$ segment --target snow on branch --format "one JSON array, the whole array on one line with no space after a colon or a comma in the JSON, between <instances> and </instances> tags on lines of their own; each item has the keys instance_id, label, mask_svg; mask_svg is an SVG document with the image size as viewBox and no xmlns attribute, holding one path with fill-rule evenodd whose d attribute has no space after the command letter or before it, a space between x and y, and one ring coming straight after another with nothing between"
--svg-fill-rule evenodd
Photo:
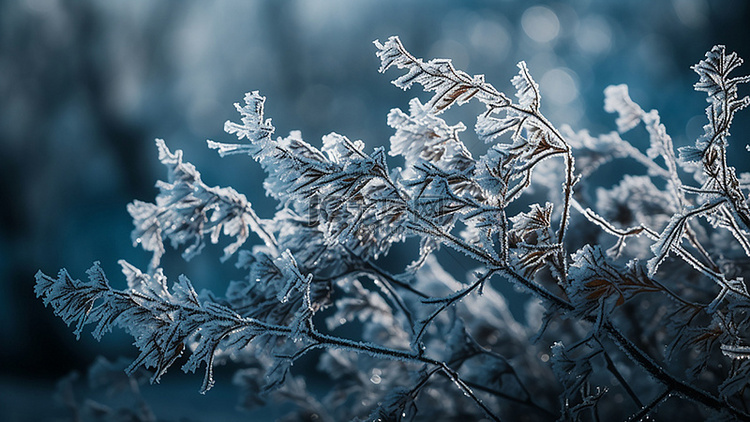
<instances>
[{"instance_id":1,"label":"snow on branch","mask_svg":"<svg viewBox=\"0 0 750 422\"><path fill-rule=\"evenodd\" d=\"M212 243L217 243L221 233L237 240L225 248L222 260L226 260L238 250L247 240L252 232L256 233L268 247L274 248L276 244L274 237L266 229L267 222L262 221L256 214L245 196L232 188L210 187L202 182L200 174L193 165L182 160L182 151L171 152L163 140L157 139L156 143L159 153L159 159L169 170L168 182L159 181L156 186L161 190L154 203L135 201L128 205L128 211L133 218L135 227L132 233L133 242L154 254L151 265L155 269L165 251L163 243L164 239L169 239L175 248L187 244L182 256L187 260L200 253L204 245L203 237L208 234Z\"/></svg>"},{"instance_id":2,"label":"snow on branch","mask_svg":"<svg viewBox=\"0 0 750 422\"><path fill-rule=\"evenodd\" d=\"M151 381L155 383L191 344L193 350L189 359L183 366L184 371L194 371L203 363L206 367L201 392L205 394L213 385L213 358L219 346L225 351L234 348L241 349L257 336L265 334L288 335L289 328L270 325L256 320L242 317L227 307L211 301L201 301L187 278L183 276L168 290L166 277L158 270L153 276L134 271L129 264L123 263L132 285L138 278L138 288L123 290L112 289L98 262L88 272L89 282L72 279L64 269L56 279L37 272L35 291L68 324L75 323L77 337L87 324L96 324L93 334L98 340L115 326L123 328L136 339L135 343L141 353L127 370L130 374L140 367L155 368Z\"/></svg>"}]
</instances>

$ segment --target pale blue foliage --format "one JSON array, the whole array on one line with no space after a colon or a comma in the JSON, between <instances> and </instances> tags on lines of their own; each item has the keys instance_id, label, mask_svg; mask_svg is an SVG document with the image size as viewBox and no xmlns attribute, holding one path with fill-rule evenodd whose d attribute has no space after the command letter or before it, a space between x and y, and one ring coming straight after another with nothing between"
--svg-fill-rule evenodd
<instances>
[{"instance_id":1,"label":"pale blue foliage","mask_svg":"<svg viewBox=\"0 0 750 422\"><path fill-rule=\"evenodd\" d=\"M394 131L388 152L336 133L325 134L319 148L304 140L299 130L273 139L276 130L264 113L265 98L256 91L245 95L244 104L235 104L241 122L225 122L225 132L237 136L238 143L208 142L220 155L247 154L266 170L265 190L280 206L270 219L259 219L245 196L233 189L206 186L196 168L157 139L158 158L170 171L153 204L137 201L127 207L134 221L133 241L154 254L146 273L121 260L128 288L114 290L97 263L89 271L89 282L75 280L63 269L56 279L37 272L35 291L79 335L89 323L97 339L117 325L132 335L140 354L128 369L152 368L155 382L187 351L184 371L206 368L201 393L212 387L214 364L230 360L245 366L235 377L248 407L276 400L294 403L289 419L358 420L500 420L525 415L530 420L637 420L659 412L665 402L681 401L686 418L725 417L748 421L745 390L750 380L750 297L743 277L750 267L750 210L747 200L747 175L738 179L726 159L727 138L734 113L750 104L736 92L749 78L728 76L742 61L717 46L694 68L701 78L694 88L709 94L708 124L695 145L681 149L679 159L657 111L645 111L631 99L625 84L605 89L605 110L616 114L617 131L597 136L565 126L559 130L542 114L540 88L523 61L511 81L517 103L478 76L455 69L448 59L423 60L412 56L395 36L383 43L375 41L382 72L394 67L406 71L392 82L403 90L418 84L433 96L425 103L413 98L408 113L393 108L386 121ZM160 264L166 238L189 259L202 251L205 235L217 244L222 233L233 240L220 260L235 256L246 278L229 283L225 296L197 292L185 275L169 286ZM644 174L626 175L610 188L589 182L601 167L614 160L631 160ZM312 392L293 364L314 349L318 368L333 381L326 390ZM464 123L450 124L438 115L475 98L486 106L469 136ZM382 257L409 238L420 245L412 263L394 274L381 268ZM440 263L442 245L463 254L473 267L464 277L449 273ZM502 281L531 296L527 321L521 321L510 310L519 298L499 293ZM643 123L650 145L644 152L622 137ZM476 159L460 135L490 144ZM403 158L404 167L388 167L387 156ZM538 182L532 175L538 170L554 180ZM259 239L250 249L240 250L254 235Z\"/></svg>"}]
</instances>

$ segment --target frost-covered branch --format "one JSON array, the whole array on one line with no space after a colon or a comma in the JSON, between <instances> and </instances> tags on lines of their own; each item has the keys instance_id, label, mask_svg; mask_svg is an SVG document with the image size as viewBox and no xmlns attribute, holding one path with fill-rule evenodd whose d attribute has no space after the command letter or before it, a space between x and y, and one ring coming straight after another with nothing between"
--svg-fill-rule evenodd
<instances>
[{"instance_id":1,"label":"frost-covered branch","mask_svg":"<svg viewBox=\"0 0 750 422\"><path fill-rule=\"evenodd\" d=\"M128 289L114 290L97 263L89 270L89 281L74 280L63 269L56 278L37 273L35 291L78 335L91 323L97 339L117 325L133 336L140 353L128 369L152 368L155 382L186 352L185 371L206 367L202 393L213 385L213 366L230 360L245 367L234 380L242 386L245 404L259 404L275 399L289 401L292 420L311 414L330 420L512 419L521 412L564 420L638 420L660 414L667 401L686 400L695 406L674 406L688 418L749 420L747 388L750 383L750 298L745 279L750 267L750 211L746 196L749 175L736 176L725 154L734 115L750 103L737 92L750 78L729 75L742 63L736 54L715 46L694 69L700 77L695 89L708 93L707 124L696 144L677 151L657 111L643 111L622 84L605 89L605 110L616 113L617 131L601 135L555 126L541 113L541 90L527 65L520 61L511 80L514 96L498 91L481 75L471 76L445 59L422 60L409 53L396 36L375 43L382 73L394 67L405 72L392 81L403 90L420 84L431 97L410 100L408 112L393 108L386 121L394 131L388 148L367 149L364 142L331 132L318 143L304 139L299 130L275 138L276 128L265 115L265 98L254 90L235 106L241 118L223 125L235 142L207 142L220 155L247 154L268 174L263 183L268 195L280 203L274 214L261 219L241 192L204 184L197 169L158 139L159 159L170 171L153 204L137 201L127 207L134 220L133 242L154 254L146 273L122 261ZM229 282L225 295L196 291L184 275L170 287L159 265L167 239L189 259L202 251L205 235L218 244L223 233L232 240L220 261L234 256L244 278ZM597 170L614 160L630 160L638 170L609 187L597 182ZM450 123L449 108L475 99L486 106L471 130L462 122ZM318 373L291 366L303 356L314 360L332 383L314 394L303 380ZM642 151L621 136L643 123L650 146ZM526 294L525 316L511 312L509 287ZM410 254L411 264L399 270L383 263L389 253ZM487 143L486 151L473 155L467 136ZM446 265L450 253L463 255L462 270Z\"/></svg>"},{"instance_id":2,"label":"frost-covered branch","mask_svg":"<svg viewBox=\"0 0 750 422\"><path fill-rule=\"evenodd\" d=\"M182 151L171 152L162 139L156 140L160 160L169 170L169 182L157 182L160 193L156 198L155 204L138 201L128 204L128 211L133 218L135 227L132 233L133 242L154 254L151 263L152 268L158 267L161 257L165 251L162 239L169 238L174 248L189 243L182 256L187 260L199 254L204 245L203 237L210 233L211 243L217 243L221 233L236 238L236 242L224 248L225 255L221 260L226 260L246 242L251 232L256 233L268 247L277 248L276 240L266 227L268 223L261 220L256 214L244 195L231 188L210 187L203 183L199 173L193 165L182 161Z\"/></svg>"}]
</instances>

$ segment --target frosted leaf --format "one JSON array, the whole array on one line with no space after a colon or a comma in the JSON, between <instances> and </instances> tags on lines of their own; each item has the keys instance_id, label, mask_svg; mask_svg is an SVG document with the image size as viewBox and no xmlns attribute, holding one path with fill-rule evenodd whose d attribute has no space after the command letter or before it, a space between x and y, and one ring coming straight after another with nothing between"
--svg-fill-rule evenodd
<instances>
[{"instance_id":1,"label":"frosted leaf","mask_svg":"<svg viewBox=\"0 0 750 422\"><path fill-rule=\"evenodd\" d=\"M410 101L410 114L408 115L397 109L392 109L388 115L388 125L397 130L390 140L391 147L388 155L395 156L400 155L405 158L407 170L423 160L434 164L442 170L470 170L474 163L471 154L462 142L458 139L458 134L467 128L461 123L450 127L443 119L429 113L426 107L415 98Z\"/></svg>"},{"instance_id":2,"label":"frosted leaf","mask_svg":"<svg viewBox=\"0 0 750 422\"><path fill-rule=\"evenodd\" d=\"M714 168L716 161L719 157L718 150L711 145L715 143L723 144L724 139L716 133L714 125L711 122L715 120L714 111L713 106L708 106L706 112L709 123L703 126L703 132L698 138L693 146L685 146L678 148L678 152L680 159L680 163L686 170L694 173L699 170L704 170L704 168ZM705 175L698 173L697 178L701 177L705 178Z\"/></svg>"},{"instance_id":3,"label":"frosted leaf","mask_svg":"<svg viewBox=\"0 0 750 422\"><path fill-rule=\"evenodd\" d=\"M507 230L507 223L502 210L486 207L484 208L467 214L463 221L466 227L460 234L465 241L471 245L480 248L489 252L494 259L501 260L496 251L496 243L494 238L497 236L503 236ZM508 251L500 251L504 253Z\"/></svg>"},{"instance_id":4,"label":"frosted leaf","mask_svg":"<svg viewBox=\"0 0 750 422\"><path fill-rule=\"evenodd\" d=\"M543 207L538 204L533 204L530 206L531 210L526 213L521 213L509 218L513 224L510 232L519 239L528 243L539 244L544 243L550 240L552 236L551 229L551 219L553 207L553 203L547 202ZM529 238L533 235L533 239Z\"/></svg>"},{"instance_id":5,"label":"frosted leaf","mask_svg":"<svg viewBox=\"0 0 750 422\"><path fill-rule=\"evenodd\" d=\"M304 277L300 272L296 262L294 258L288 250L287 250L274 260L274 265L280 272L280 276L284 284L277 294L277 299L282 303L287 301L291 293L295 290L299 292L303 292L310 281L309 277Z\"/></svg>"},{"instance_id":6,"label":"frosted leaf","mask_svg":"<svg viewBox=\"0 0 750 422\"><path fill-rule=\"evenodd\" d=\"M533 112L537 112L539 110L541 99L538 84L534 81L529 72L525 62L522 61L518 63L519 72L511 81L516 91L516 96L518 99L520 106Z\"/></svg>"},{"instance_id":7,"label":"frosted leaf","mask_svg":"<svg viewBox=\"0 0 750 422\"><path fill-rule=\"evenodd\" d=\"M525 112L512 108L505 108L501 111L505 113L505 117L497 117L496 113L489 112L479 116L475 129L480 138L487 143L497 142L504 133L511 133L512 145L500 145L513 156L518 158L523 166L527 166L528 162L536 160L564 152L568 148L556 133L550 131L541 118L535 114L529 115L530 112Z\"/></svg>"},{"instance_id":8,"label":"frosted leaf","mask_svg":"<svg viewBox=\"0 0 750 422\"><path fill-rule=\"evenodd\" d=\"M475 127L475 130L480 139L487 143L494 143L500 140L503 135L511 132L514 138L519 137L525 120L523 116L517 113L508 111L505 116L500 118L483 114L478 117Z\"/></svg>"},{"instance_id":9,"label":"frosted leaf","mask_svg":"<svg viewBox=\"0 0 750 422\"><path fill-rule=\"evenodd\" d=\"M225 353L233 349L239 350L245 347L259 332L255 332L244 325L240 316L235 312L219 304L209 302L203 307L210 316L211 321L203 324L200 328L198 340L191 344L192 352L182 368L185 372L193 372L204 364L206 365L201 391L206 393L215 383L213 376L214 359L220 348Z\"/></svg>"},{"instance_id":10,"label":"frosted leaf","mask_svg":"<svg viewBox=\"0 0 750 422\"><path fill-rule=\"evenodd\" d=\"M164 276L161 268L157 268L153 274L143 273L141 270L124 260L119 260L118 263L122 267L122 271L127 281L129 289L155 296L163 296L168 294L167 278Z\"/></svg>"},{"instance_id":11,"label":"frosted leaf","mask_svg":"<svg viewBox=\"0 0 750 422\"><path fill-rule=\"evenodd\" d=\"M506 117L496 117L495 111L491 109L478 118L476 129L480 138L486 142L496 142L503 133L512 132L511 143L495 143L484 157L480 157L476 166L477 178L484 181L489 174L493 178L501 180L508 190L503 199L503 203L509 203L518 198L531 184L531 174L536 165L549 158L567 153L569 148L557 132L550 130L543 117L536 112L522 111L512 107L508 107L500 110Z\"/></svg>"},{"instance_id":12,"label":"frosted leaf","mask_svg":"<svg viewBox=\"0 0 750 422\"><path fill-rule=\"evenodd\" d=\"M686 146L678 148L679 158L680 162L684 164L691 163L699 163L703 161L704 150L693 146Z\"/></svg>"},{"instance_id":13,"label":"frosted leaf","mask_svg":"<svg viewBox=\"0 0 750 422\"><path fill-rule=\"evenodd\" d=\"M453 173L446 173L428 163L422 163L415 168L416 176L412 179L402 180L402 185L411 197L406 203L412 217L411 221L417 226L425 225L438 226L447 231L451 229L457 217L466 210L480 205L468 199L464 199L456 190L465 193L464 186L460 181L468 179ZM472 191L471 186L468 191Z\"/></svg>"},{"instance_id":14,"label":"frosted leaf","mask_svg":"<svg viewBox=\"0 0 750 422\"><path fill-rule=\"evenodd\" d=\"M255 143L267 138L271 137L275 130L271 123L271 119L264 119L264 109L265 97L261 96L257 90L244 95L245 105L235 103L235 107L242 117L242 125L228 121L225 123L224 130L228 133L237 135L239 139L245 138Z\"/></svg>"},{"instance_id":15,"label":"frosted leaf","mask_svg":"<svg viewBox=\"0 0 750 422\"><path fill-rule=\"evenodd\" d=\"M657 272L658 267L666 258L671 249L681 242L687 218L677 213L670 221L660 236L658 241L651 248L655 256L648 261L649 274L653 275Z\"/></svg>"},{"instance_id":16,"label":"frosted leaf","mask_svg":"<svg viewBox=\"0 0 750 422\"><path fill-rule=\"evenodd\" d=\"M743 64L743 60L735 53L726 54L726 48L722 45L716 45L710 51L705 54L706 59L702 60L697 64L691 67L699 75L700 79L694 86L695 90L706 92L709 97L715 97L721 101L727 93L732 101L736 95L736 89L737 83L749 81L747 77L729 78L729 73Z\"/></svg>"},{"instance_id":17,"label":"frosted leaf","mask_svg":"<svg viewBox=\"0 0 750 422\"><path fill-rule=\"evenodd\" d=\"M329 283L312 283L311 274L303 275L293 256L288 250L278 256L272 256L260 250L256 250L253 254L244 254L245 267L250 271L246 280L233 282L230 286L226 295L233 309L238 310L243 316L256 318L277 324L288 324L292 315L300 308L308 306L304 302L303 297L310 285L312 304L316 309L327 305L331 287Z\"/></svg>"},{"instance_id":18,"label":"frosted leaf","mask_svg":"<svg viewBox=\"0 0 750 422\"><path fill-rule=\"evenodd\" d=\"M57 315L69 326L74 323L76 327L74 333L78 340L85 325L90 322L89 314L98 300L106 299L109 289L108 282L98 262L88 271L89 282L83 282L76 279L72 279L65 269L60 270L57 279L47 276L40 271L36 273L36 279L35 290L36 296L43 299L45 306L52 305Z\"/></svg>"},{"instance_id":19,"label":"frosted leaf","mask_svg":"<svg viewBox=\"0 0 750 422\"><path fill-rule=\"evenodd\" d=\"M692 218L714 212L717 207L721 206L725 201L721 199L715 199L699 207L696 207L684 213L676 213L659 236L657 242L651 247L654 257L648 260L648 266L649 276L653 276L656 272L658 268L672 250L680 246L688 221Z\"/></svg>"},{"instance_id":20,"label":"frosted leaf","mask_svg":"<svg viewBox=\"0 0 750 422\"><path fill-rule=\"evenodd\" d=\"M252 156L263 166L268 175L264 183L267 194L281 201L285 201L294 198L293 194L302 186L314 179L310 171L315 170L323 172L330 171L327 159L323 153L303 140L300 131L292 131L288 136L268 143L267 147Z\"/></svg>"},{"instance_id":21,"label":"frosted leaf","mask_svg":"<svg viewBox=\"0 0 750 422\"><path fill-rule=\"evenodd\" d=\"M638 261L631 261L626 268L620 268L608 262L600 247L587 245L573 254L569 275L570 285L565 289L575 306L575 314L581 316L591 316L601 320L608 317L609 313L637 294L662 291L661 287L650 279Z\"/></svg>"},{"instance_id":22,"label":"frosted leaf","mask_svg":"<svg viewBox=\"0 0 750 422\"><path fill-rule=\"evenodd\" d=\"M618 117L616 121L619 133L624 133L630 130L639 124L642 118L644 111L634 102L630 99L627 85L613 85L607 87L604 92L605 94L605 101L604 110L610 113L618 113Z\"/></svg>"},{"instance_id":23,"label":"frosted leaf","mask_svg":"<svg viewBox=\"0 0 750 422\"><path fill-rule=\"evenodd\" d=\"M255 232L269 247L275 247L275 239L263 226L267 224L256 215L246 197L231 188L210 187L203 183L199 173L193 165L182 161L182 151L178 150L173 153L167 147L163 140L157 140L160 160L170 169L168 181L156 184L160 191L155 204L136 201L128 205L128 210L133 218L135 227L132 233L134 245L140 244L144 249L155 253L150 266L155 269L164 253L163 238L169 238L174 248L187 245L182 255L185 259L189 259L200 253L204 245L203 239L208 234L212 243L217 243L222 232L227 236L233 237L237 240L225 248L224 261L233 254L247 241L251 232Z\"/></svg>"},{"instance_id":24,"label":"frosted leaf","mask_svg":"<svg viewBox=\"0 0 750 422\"><path fill-rule=\"evenodd\" d=\"M383 44L376 40L374 44L378 50L376 54L381 60L380 70L381 74L393 65L401 69L407 69L407 73L394 80L393 84L403 89L409 89L413 83L420 83L426 92L436 92L426 105L432 113L438 114L445 110L455 103L460 105L474 98L485 103L495 106L500 106L508 103L508 99L491 85L485 82L483 75L470 76L466 73L453 67L450 60L436 59L426 62L411 55L403 46L398 37L392 36Z\"/></svg>"},{"instance_id":25,"label":"frosted leaf","mask_svg":"<svg viewBox=\"0 0 750 422\"><path fill-rule=\"evenodd\" d=\"M335 133L330 133L322 138L323 144L321 151L327 154L329 160L337 164L341 164L353 159L358 159L366 155L363 153L364 147L364 143L360 140L352 142L345 137Z\"/></svg>"},{"instance_id":26,"label":"frosted leaf","mask_svg":"<svg viewBox=\"0 0 750 422\"><path fill-rule=\"evenodd\" d=\"M553 206L550 202L543 207L538 204L532 204L530 213L521 213L509 218L512 223L508 238L509 246L512 252L510 256L512 265L526 276L530 277L556 256L559 251L559 246L552 241L553 233L551 226L551 221Z\"/></svg>"},{"instance_id":27,"label":"frosted leaf","mask_svg":"<svg viewBox=\"0 0 750 422\"><path fill-rule=\"evenodd\" d=\"M463 321L459 318L454 317L453 320L452 325L447 334L446 343L445 360L450 362L453 361L463 360L472 357L482 350L467 332Z\"/></svg>"},{"instance_id":28,"label":"frosted leaf","mask_svg":"<svg viewBox=\"0 0 750 422\"><path fill-rule=\"evenodd\" d=\"M507 193L509 180L509 170L507 166L510 159L509 155L501 146L493 145L478 161L474 174L474 178L487 196L504 199Z\"/></svg>"}]
</instances>

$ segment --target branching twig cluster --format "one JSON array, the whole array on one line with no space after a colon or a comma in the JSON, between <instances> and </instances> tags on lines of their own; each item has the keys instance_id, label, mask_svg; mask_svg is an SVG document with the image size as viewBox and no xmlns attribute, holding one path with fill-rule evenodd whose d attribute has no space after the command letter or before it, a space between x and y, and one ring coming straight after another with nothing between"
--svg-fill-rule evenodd
<instances>
[{"instance_id":1,"label":"branching twig cluster","mask_svg":"<svg viewBox=\"0 0 750 422\"><path fill-rule=\"evenodd\" d=\"M413 99L408 113L393 109L387 123L395 129L389 153L404 158L405 167L389 167L384 148L367 151L363 143L332 132L324 138L320 149L304 141L299 131L274 139L275 128L264 115L265 98L253 91L237 107L242 122L224 126L240 143L208 143L221 154L248 154L266 170L265 189L282 205L271 219L258 218L245 196L232 189L206 186L195 168L158 140L159 156L170 172L153 204L136 201L127 208L135 219L134 242L155 255L146 274L121 261L129 288L113 290L97 263L89 272L89 283L73 279L63 270L56 279L38 272L36 292L78 335L92 322L97 339L117 325L132 334L141 354L128 369L154 368L154 382L187 350L186 372L206 367L202 393L213 385L212 366L219 360L233 359L250 367L237 377L250 404L275 399L295 402L297 414L329 419L406 420L436 418L508 420L640 420L660 412L677 412L685 418L750 419L746 390L750 377L750 297L743 276L750 267L750 212L746 189L726 158L727 137L735 113L750 104L750 97L738 97L738 87L750 78L729 75L742 61L718 45L694 69L701 77L695 88L708 94L707 125L695 145L676 150L656 111L646 112L630 99L626 86L607 87L605 109L618 114L618 132L596 136L554 126L542 113L539 87L522 61L514 78L515 101L486 82L483 75L471 76L442 59L423 61L409 53L396 36L375 44L383 73L394 66L407 72L392 82L405 90L417 83L433 96L425 103ZM238 255L238 266L247 270L247 279L231 283L224 297L197 293L184 275L170 289L159 265L166 238L176 247L186 244L185 259L200 252L205 234L216 244L222 234L235 239L222 259ZM477 138L489 144L488 151L476 159L459 138L466 125L450 125L439 115L474 98L487 106L474 125ZM322 351L318 367L334 381L324 394L311 394L291 364L316 348ZM629 159L643 166L646 175L628 176L609 189L590 182L598 167L614 159ZM416 237L421 245L413 263L396 275L385 271L377 263L398 241ZM436 251L445 246L474 260L477 269L458 281L437 262ZM559 176L560 191L543 204L531 202L528 189L535 185L535 170L543 166ZM498 288L507 281L530 295L526 322L511 314ZM644 153L620 136L643 123L651 145ZM253 232L262 242L248 250L240 250ZM580 238L600 240L580 245Z\"/></svg>"}]
</instances>

